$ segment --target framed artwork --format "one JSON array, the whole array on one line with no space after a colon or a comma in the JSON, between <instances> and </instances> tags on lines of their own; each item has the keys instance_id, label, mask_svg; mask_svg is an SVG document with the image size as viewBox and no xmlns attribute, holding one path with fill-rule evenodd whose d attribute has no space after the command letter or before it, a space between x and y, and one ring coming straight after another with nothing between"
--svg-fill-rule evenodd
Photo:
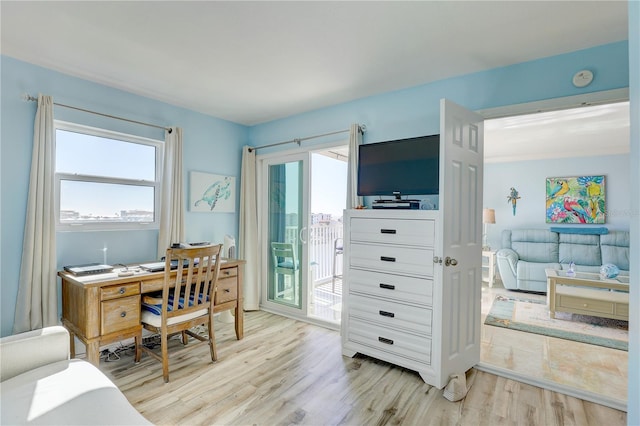
<instances>
[{"instance_id":1,"label":"framed artwork","mask_svg":"<svg viewBox=\"0 0 640 426\"><path fill-rule=\"evenodd\" d=\"M197 212L235 212L235 177L231 176L226 176L192 171L190 174L190 186L189 203L190 211Z\"/></svg>"},{"instance_id":2,"label":"framed artwork","mask_svg":"<svg viewBox=\"0 0 640 426\"><path fill-rule=\"evenodd\" d=\"M605 175L595 176L563 177L552 177L546 179L546 223L577 224L604 224L606 219L605 198Z\"/></svg>"}]
</instances>

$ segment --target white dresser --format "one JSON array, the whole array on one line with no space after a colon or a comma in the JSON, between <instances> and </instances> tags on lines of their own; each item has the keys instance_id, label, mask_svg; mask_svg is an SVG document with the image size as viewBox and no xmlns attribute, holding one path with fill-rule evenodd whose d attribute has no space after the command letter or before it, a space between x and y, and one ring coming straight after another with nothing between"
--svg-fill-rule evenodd
<instances>
[{"instance_id":1,"label":"white dresser","mask_svg":"<svg viewBox=\"0 0 640 426\"><path fill-rule=\"evenodd\" d=\"M351 357L360 353L417 371L426 383L441 388L445 386L451 373L466 370L479 361L472 356L461 364L457 361L448 366L441 347L443 329L451 328L443 325L443 312L447 312L447 307L442 306L441 261L438 256L436 236L439 217L439 211L399 210L346 210L345 215L345 265L343 289L342 338L343 355ZM470 317L455 320L468 323L476 320ZM479 359L479 345L477 353Z\"/></svg>"}]
</instances>

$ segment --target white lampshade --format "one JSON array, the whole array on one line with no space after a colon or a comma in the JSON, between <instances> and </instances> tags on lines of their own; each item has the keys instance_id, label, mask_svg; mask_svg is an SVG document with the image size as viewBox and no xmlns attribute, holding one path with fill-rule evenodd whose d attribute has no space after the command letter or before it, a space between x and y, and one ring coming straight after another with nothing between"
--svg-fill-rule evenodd
<instances>
[{"instance_id":1,"label":"white lampshade","mask_svg":"<svg viewBox=\"0 0 640 426\"><path fill-rule=\"evenodd\" d=\"M487 224L495 224L495 209L485 208L483 210L483 223Z\"/></svg>"}]
</instances>

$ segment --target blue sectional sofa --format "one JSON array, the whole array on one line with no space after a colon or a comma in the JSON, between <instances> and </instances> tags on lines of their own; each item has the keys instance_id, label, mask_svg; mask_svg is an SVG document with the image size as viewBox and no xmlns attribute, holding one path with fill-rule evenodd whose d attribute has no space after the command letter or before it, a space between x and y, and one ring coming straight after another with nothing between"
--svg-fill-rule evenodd
<instances>
[{"instance_id":1,"label":"blue sectional sofa","mask_svg":"<svg viewBox=\"0 0 640 426\"><path fill-rule=\"evenodd\" d=\"M564 233L538 229L521 229L517 230L503 230L502 235L502 247L497 253L497 262L499 271L504 287L508 289L547 293L547 282L545 272L545 268L567 269L570 262L574 262L576 271L587 272L599 272L601 265L610 263L619 267L622 275L628 275L629 267L629 231L612 231L599 235Z\"/></svg>"}]
</instances>

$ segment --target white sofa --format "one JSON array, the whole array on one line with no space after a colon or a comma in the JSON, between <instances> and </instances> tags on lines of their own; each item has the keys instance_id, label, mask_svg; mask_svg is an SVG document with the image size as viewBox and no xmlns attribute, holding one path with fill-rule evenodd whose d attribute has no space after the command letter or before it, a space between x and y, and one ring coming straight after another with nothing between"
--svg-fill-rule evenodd
<instances>
[{"instance_id":1,"label":"white sofa","mask_svg":"<svg viewBox=\"0 0 640 426\"><path fill-rule=\"evenodd\" d=\"M0 424L7 425L42 424L57 425L91 425L95 424L122 425L147 425L151 424L130 404L124 395L107 376L92 364L83 360L69 358L69 335L65 327L55 326L6 337L0 339Z\"/></svg>"}]
</instances>

